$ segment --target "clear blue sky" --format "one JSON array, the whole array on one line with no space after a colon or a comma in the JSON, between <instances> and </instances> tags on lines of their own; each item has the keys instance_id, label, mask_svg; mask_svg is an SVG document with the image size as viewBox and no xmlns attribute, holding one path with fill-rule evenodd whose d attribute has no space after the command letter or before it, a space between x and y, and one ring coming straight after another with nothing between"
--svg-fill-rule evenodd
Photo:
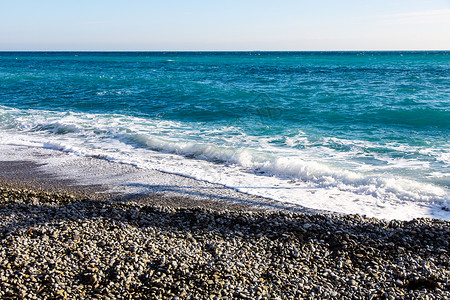
<instances>
[{"instance_id":1,"label":"clear blue sky","mask_svg":"<svg viewBox=\"0 0 450 300\"><path fill-rule=\"evenodd\" d=\"M141 0L0 0L0 50L425 50L429 49L450 50L450 0L319 0L315 1L309 0L229 0L225 1L185 0L159 1Z\"/></svg>"}]
</instances>

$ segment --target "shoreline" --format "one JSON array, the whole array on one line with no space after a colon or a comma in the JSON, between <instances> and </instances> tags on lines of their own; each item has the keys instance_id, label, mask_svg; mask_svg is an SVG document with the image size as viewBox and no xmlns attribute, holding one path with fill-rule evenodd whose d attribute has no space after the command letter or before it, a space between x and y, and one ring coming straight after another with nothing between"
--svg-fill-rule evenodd
<instances>
[{"instance_id":1,"label":"shoreline","mask_svg":"<svg viewBox=\"0 0 450 300\"><path fill-rule=\"evenodd\" d=\"M0 181L9 186L22 188L41 189L49 191L55 190L62 190L70 193L82 191L92 198L119 198L136 199L153 202L157 199L179 199L179 201L189 198L185 203L191 207L196 205L209 208L214 207L220 210L224 208L267 211L276 210L287 210L312 213L335 213L322 210L308 208L295 204L291 204L241 192L226 186L196 179L181 175L154 170L138 168L132 165L113 162L99 158L72 155L56 150L24 146L0 145ZM162 205L168 204L161 200Z\"/></svg>"},{"instance_id":2,"label":"shoreline","mask_svg":"<svg viewBox=\"0 0 450 300\"><path fill-rule=\"evenodd\" d=\"M39 150L33 154L48 166L32 160L0 162L0 298L56 298L79 299L104 298L116 299L133 298L141 299L188 298L246 299L333 298L402 298L417 299L450 297L450 267L449 260L450 222L437 219L417 219L405 221L364 218L358 215L341 215L281 206L271 201L201 182L171 174L156 178L160 172L141 171L131 166L113 164L99 159L71 159L67 155L63 161L46 161L45 151ZM160 181L144 188L148 196L124 192L128 187L140 189L143 179ZM111 176L118 176L128 182L122 190L109 186L107 179ZM92 167L90 178L97 177L98 181L87 183L81 172ZM162 179L178 184L184 189L175 189L175 184L161 188ZM78 171L68 174L66 169L71 166ZM63 177L56 166L64 169ZM105 170L107 165L114 168Z\"/></svg>"},{"instance_id":3,"label":"shoreline","mask_svg":"<svg viewBox=\"0 0 450 300\"><path fill-rule=\"evenodd\" d=\"M389 178L380 180L364 176L363 185L370 190L360 189L359 183L341 186L336 182L337 186L331 187L327 184L314 187L314 181L291 180L266 173L255 173L251 170L241 169L234 165L230 166L212 163L194 158L185 158L181 155L145 150L146 159L134 158L135 150L118 155L86 150L83 146L66 148L57 144L47 143L24 142L19 139L15 145L10 142L0 144L0 161L30 160L41 165L40 169L61 179L68 179L81 186L96 184L106 187L108 192L131 195L155 193L163 193L169 196L191 197L197 199L221 199L233 202L249 201L259 206L283 208L321 213L358 214L364 216L391 219L406 220L423 217L450 220L446 198L433 198L434 188L431 186L420 194L421 188L414 187L413 182L405 181L405 186L392 186ZM402 194L400 198L388 196L390 192ZM342 174L344 183L347 175L356 175ZM381 187L380 195L376 190Z\"/></svg>"}]
</instances>

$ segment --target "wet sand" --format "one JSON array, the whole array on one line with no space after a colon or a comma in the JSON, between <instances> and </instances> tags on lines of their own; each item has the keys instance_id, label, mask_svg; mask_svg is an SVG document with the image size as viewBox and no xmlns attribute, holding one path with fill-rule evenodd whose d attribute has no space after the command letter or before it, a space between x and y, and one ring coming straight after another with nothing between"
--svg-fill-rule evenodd
<instances>
[{"instance_id":1,"label":"wet sand","mask_svg":"<svg viewBox=\"0 0 450 300\"><path fill-rule=\"evenodd\" d=\"M222 208L253 210L283 210L287 209L292 211L318 213L323 211L309 209L301 206L277 201L240 192L222 185L197 180L183 176L152 170L140 169L130 165L115 163L102 159L76 156L53 150L21 146L14 146L0 145L0 178L5 184L20 187L36 188L51 191L56 189L80 193L89 193L89 197L99 198L122 198L146 200L155 203L156 199L162 199L160 204L168 205L176 199L174 205L179 206L182 202L188 206L202 206L211 208L217 205L217 210Z\"/></svg>"}]
</instances>

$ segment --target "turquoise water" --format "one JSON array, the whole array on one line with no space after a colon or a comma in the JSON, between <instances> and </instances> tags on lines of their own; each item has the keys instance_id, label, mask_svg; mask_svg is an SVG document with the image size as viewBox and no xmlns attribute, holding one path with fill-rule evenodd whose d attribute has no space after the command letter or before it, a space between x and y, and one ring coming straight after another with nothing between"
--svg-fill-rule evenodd
<instances>
[{"instance_id":1,"label":"turquoise water","mask_svg":"<svg viewBox=\"0 0 450 300\"><path fill-rule=\"evenodd\" d=\"M223 184L248 192L315 208L346 212L355 212L381 217L406 218L411 214L445 217L449 214L450 158L450 67L449 52L166 52L99 53L87 52L46 53L42 52L2 52L0 56L0 124L1 142L39 146L86 156L93 156L176 173Z\"/></svg>"}]
</instances>

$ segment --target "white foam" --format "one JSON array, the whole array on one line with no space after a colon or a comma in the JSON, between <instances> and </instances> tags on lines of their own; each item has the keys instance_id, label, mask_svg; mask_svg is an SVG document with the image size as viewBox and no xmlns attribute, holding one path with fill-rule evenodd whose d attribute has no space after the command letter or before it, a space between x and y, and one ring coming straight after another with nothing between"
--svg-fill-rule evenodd
<instances>
[{"instance_id":1,"label":"white foam","mask_svg":"<svg viewBox=\"0 0 450 300\"><path fill-rule=\"evenodd\" d=\"M381 166L365 165L351 159L365 155L360 149L367 147L366 142L325 139L320 143L341 143L351 150L341 152L322 146L312 148L307 146L310 141L305 133L301 132L290 138L285 138L286 147L273 146L271 142L281 137L248 137L235 127L205 128L197 124L189 124L160 120L152 120L119 115L106 115L67 113L28 110L24 111L0 107L0 144L17 144L56 150L80 156L100 157L107 160L131 164L139 167L174 173L225 185L247 193L263 196L312 208L347 213L356 213L385 218L408 219L415 217L437 217L450 219L450 213L440 208L450 209L448 188L428 182L421 182L392 171L405 169L420 172L429 167L428 163L402 159L394 160L388 157L377 157L385 160L386 164ZM301 143L306 147L300 149L294 148Z\"/></svg>"}]
</instances>

